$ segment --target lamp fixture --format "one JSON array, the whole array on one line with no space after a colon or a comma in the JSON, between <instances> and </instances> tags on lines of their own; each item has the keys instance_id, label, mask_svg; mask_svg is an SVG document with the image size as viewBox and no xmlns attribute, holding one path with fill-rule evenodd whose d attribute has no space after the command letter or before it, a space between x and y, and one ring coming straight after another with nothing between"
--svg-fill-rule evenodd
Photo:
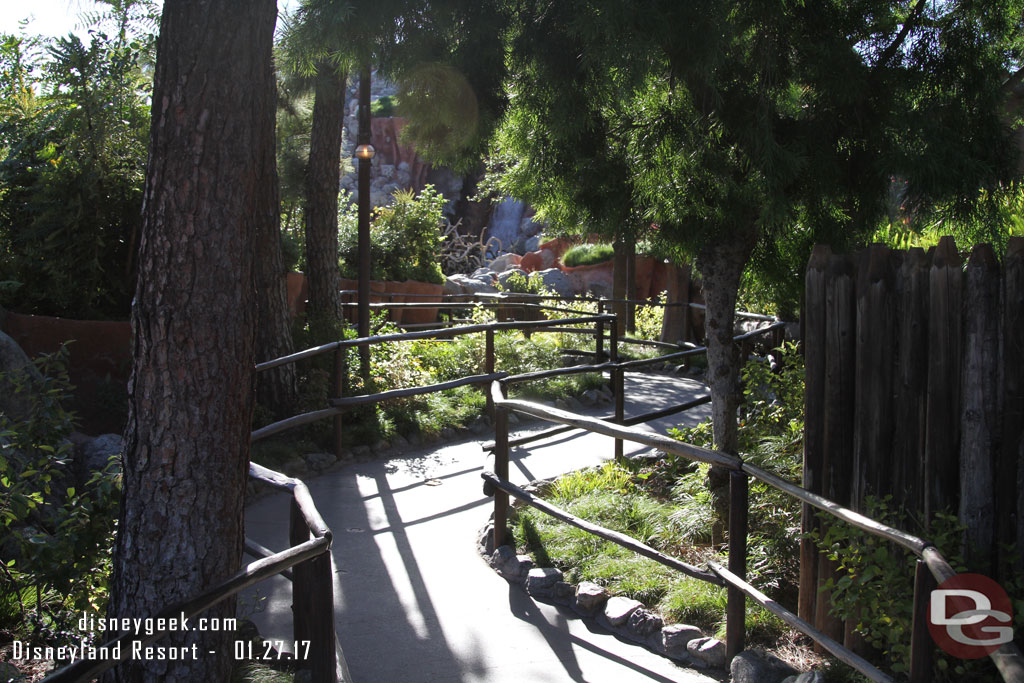
<instances>
[{"instance_id":1,"label":"lamp fixture","mask_svg":"<svg viewBox=\"0 0 1024 683\"><path fill-rule=\"evenodd\" d=\"M375 148L369 144L360 144L355 149L355 157L362 160L371 160L375 155Z\"/></svg>"}]
</instances>

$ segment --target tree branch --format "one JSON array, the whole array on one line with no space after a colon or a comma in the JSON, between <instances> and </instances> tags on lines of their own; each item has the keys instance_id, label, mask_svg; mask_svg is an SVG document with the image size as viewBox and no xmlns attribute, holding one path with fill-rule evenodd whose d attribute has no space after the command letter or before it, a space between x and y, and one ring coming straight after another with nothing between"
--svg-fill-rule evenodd
<instances>
[{"instance_id":1,"label":"tree branch","mask_svg":"<svg viewBox=\"0 0 1024 683\"><path fill-rule=\"evenodd\" d=\"M879 69L883 68L892 58L903 43L922 15L926 4L926 0L918 0L910 15L906 18L900 31L894 40L883 52L879 60L876 64L874 68Z\"/></svg>"}]
</instances>

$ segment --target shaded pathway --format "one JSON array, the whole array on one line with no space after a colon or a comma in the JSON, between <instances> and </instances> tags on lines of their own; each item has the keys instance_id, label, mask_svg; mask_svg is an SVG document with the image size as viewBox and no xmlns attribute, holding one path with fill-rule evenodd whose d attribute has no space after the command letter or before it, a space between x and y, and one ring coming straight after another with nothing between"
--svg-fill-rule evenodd
<instances>
[{"instance_id":1,"label":"shaded pathway","mask_svg":"<svg viewBox=\"0 0 1024 683\"><path fill-rule=\"evenodd\" d=\"M493 572L477 552L477 538L491 511L491 499L483 495L480 474L485 459L478 440L465 440L370 462L353 464L306 482L318 507L334 534L337 632L355 683L484 682L548 682L709 681L716 680L676 666L673 662L609 635L569 610L537 602ZM612 458L613 442L608 437L572 432L512 450L511 478L515 484L548 477ZM251 593L243 597L238 613L253 618L266 639L291 640L290 585L279 576L258 586L259 600ZM653 410L704 395L707 388L692 380L662 375L627 375L627 415ZM287 546L288 499L277 493L257 500L246 509L247 536L275 550ZM651 425L659 431L681 422L693 424L710 414L708 405ZM525 433L545 426L533 421L520 426ZM626 454L644 450L626 443ZM607 403L593 412L608 411Z\"/></svg>"}]
</instances>

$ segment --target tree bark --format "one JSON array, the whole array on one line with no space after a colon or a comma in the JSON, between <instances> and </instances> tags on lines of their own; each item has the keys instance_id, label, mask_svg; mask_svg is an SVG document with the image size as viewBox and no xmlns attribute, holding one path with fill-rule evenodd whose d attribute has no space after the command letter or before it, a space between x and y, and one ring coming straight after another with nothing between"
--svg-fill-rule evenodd
<instances>
[{"instance_id":1,"label":"tree bark","mask_svg":"<svg viewBox=\"0 0 1024 683\"><path fill-rule=\"evenodd\" d=\"M346 76L338 74L330 64L321 64L316 80L315 97L308 166L306 170L306 200L305 224L307 273L309 292L307 313L314 335L331 332L340 319L340 273L338 267L338 201L340 177L340 153L344 115Z\"/></svg>"},{"instance_id":2,"label":"tree bark","mask_svg":"<svg viewBox=\"0 0 1024 683\"><path fill-rule=\"evenodd\" d=\"M730 240L718 240L700 250L696 263L701 274L706 305L705 326L708 366L708 382L712 399L712 417L715 448L725 453L736 454L738 449L737 410L742 398L738 380L741 361L733 344L735 306L741 275L756 242L756 233L752 230L745 234L733 236ZM715 514L713 537L719 541L727 524L729 492L729 471L713 466L709 471L708 482Z\"/></svg>"},{"instance_id":3,"label":"tree bark","mask_svg":"<svg viewBox=\"0 0 1024 683\"><path fill-rule=\"evenodd\" d=\"M163 8L154 86L150 158L145 189L138 280L132 314L134 368L129 384L129 417L126 429L122 509L114 561L110 616L145 619L172 602L189 597L236 572L242 560L243 512L253 400L255 298L253 289L254 213L258 211L268 175L257 172L264 155L267 96L276 8L273 0L166 0ZM109 675L116 681L227 681L232 667L231 632L183 630L163 639L161 646L196 646L199 656L178 661L129 660ZM234 617L235 600L227 600L202 616Z\"/></svg>"},{"instance_id":4,"label":"tree bark","mask_svg":"<svg viewBox=\"0 0 1024 683\"><path fill-rule=\"evenodd\" d=\"M276 106L269 106L264 109L265 120L260 129L266 139L258 146L262 156L257 171L260 175L260 184L268 190L259 195L260 202L259 210L253 213L256 248L255 274L258 320L256 331L256 361L261 362L290 354L294 351L287 300L287 278L281 248L279 190L276 160ZM298 399L295 364L286 364L257 375L256 395L257 403L274 419L284 418L293 413ZM266 103L277 102L276 80L272 74L266 80Z\"/></svg>"}]
</instances>

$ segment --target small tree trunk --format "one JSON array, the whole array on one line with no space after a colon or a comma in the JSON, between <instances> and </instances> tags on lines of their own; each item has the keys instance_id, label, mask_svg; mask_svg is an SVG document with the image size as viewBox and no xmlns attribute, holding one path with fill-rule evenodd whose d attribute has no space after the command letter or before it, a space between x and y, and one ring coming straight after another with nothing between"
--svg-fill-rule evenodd
<instances>
[{"instance_id":1,"label":"small tree trunk","mask_svg":"<svg viewBox=\"0 0 1024 683\"><path fill-rule=\"evenodd\" d=\"M259 210L253 214L255 223L256 247L255 275L258 318L256 329L256 361L260 362L290 354L293 348L287 299L287 280L281 247L280 213L276 159L276 80L273 75L266 80L268 90L265 100L268 104L263 113L265 120L261 129L266 139L260 144L261 164L257 169L261 177L260 185L269 189L257 198L261 201ZM274 418L282 418L291 414L298 401L295 364L287 364L261 373L257 377L257 402Z\"/></svg>"},{"instance_id":2,"label":"small tree trunk","mask_svg":"<svg viewBox=\"0 0 1024 683\"><path fill-rule=\"evenodd\" d=\"M126 429L122 507L114 560L110 617L148 618L172 603L193 596L236 572L242 562L243 510L252 416L255 312L253 266L254 224L267 176L256 171L263 158L266 101L276 9L273 0L166 0L163 7L154 86L150 160L146 178L137 288L132 314L134 368L129 385L129 417ZM181 630L165 638L160 645L197 648L199 655L174 661L136 659L124 662L108 678L120 681L228 681L233 664L231 631ZM225 618L235 616L235 601L229 598L202 616Z\"/></svg>"},{"instance_id":3,"label":"small tree trunk","mask_svg":"<svg viewBox=\"0 0 1024 683\"><path fill-rule=\"evenodd\" d=\"M732 340L733 336L735 304L741 275L755 243L756 235L752 231L746 235L738 235L730 240L721 240L702 249L698 256L696 264L701 273L706 304L705 329L707 343L708 381L712 398L712 417L715 448L725 453L736 454L738 449L737 410L742 398L738 382L740 361ZM715 513L714 539L720 540L727 524L729 472L713 466L709 472L708 482Z\"/></svg>"},{"instance_id":4,"label":"small tree trunk","mask_svg":"<svg viewBox=\"0 0 1024 683\"><path fill-rule=\"evenodd\" d=\"M309 291L307 314L316 340L318 335L331 332L341 318L340 277L338 266L338 201L340 177L340 153L344 115L346 76L335 72L332 65L322 63L316 79L314 106L309 158L306 174L306 204L305 221L307 276Z\"/></svg>"}]
</instances>

